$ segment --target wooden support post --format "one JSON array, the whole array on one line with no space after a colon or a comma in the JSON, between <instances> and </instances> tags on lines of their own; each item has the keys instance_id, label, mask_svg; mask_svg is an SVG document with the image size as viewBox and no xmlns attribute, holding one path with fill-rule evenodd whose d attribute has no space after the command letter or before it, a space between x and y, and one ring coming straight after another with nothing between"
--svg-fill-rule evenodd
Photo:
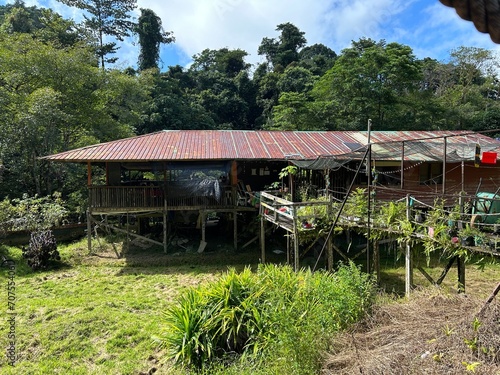
<instances>
[{"instance_id":1,"label":"wooden support post","mask_svg":"<svg viewBox=\"0 0 500 375\"><path fill-rule=\"evenodd\" d=\"M371 159L372 152L371 141L371 128L372 120L368 118L368 126L367 153L366 164L367 186L367 222L367 230L366 259L366 263L367 273L370 274L371 272L371 260L370 258L371 254L370 245L371 229L372 225L371 212Z\"/></svg>"},{"instance_id":2,"label":"wooden support post","mask_svg":"<svg viewBox=\"0 0 500 375\"><path fill-rule=\"evenodd\" d=\"M167 212L165 209L163 212L163 247L164 253L167 253L168 247L167 241L168 239L168 227L167 216Z\"/></svg>"},{"instance_id":3,"label":"wooden support post","mask_svg":"<svg viewBox=\"0 0 500 375\"><path fill-rule=\"evenodd\" d=\"M294 268L295 272L298 272L299 268L299 236L297 218L297 211L295 206L292 207L293 213L293 230L294 252Z\"/></svg>"},{"instance_id":4,"label":"wooden support post","mask_svg":"<svg viewBox=\"0 0 500 375\"><path fill-rule=\"evenodd\" d=\"M329 232L327 238L327 269L330 273L333 269L333 260L334 262L333 253L333 238L334 228L332 228ZM332 200L330 198L330 203L328 206L328 217L330 218L332 215L332 203L331 205Z\"/></svg>"},{"instance_id":5,"label":"wooden support post","mask_svg":"<svg viewBox=\"0 0 500 375\"><path fill-rule=\"evenodd\" d=\"M164 184L163 193L164 200L163 217L163 247L164 253L167 253L168 249L168 206L166 193L167 193L166 185L166 181ZM166 170L164 170L164 182L166 179Z\"/></svg>"},{"instance_id":6,"label":"wooden support post","mask_svg":"<svg viewBox=\"0 0 500 375\"><path fill-rule=\"evenodd\" d=\"M410 243L410 241L406 241L405 262L405 294L408 298L410 295L411 291L413 287L413 254L412 249Z\"/></svg>"},{"instance_id":7,"label":"wooden support post","mask_svg":"<svg viewBox=\"0 0 500 375\"><path fill-rule=\"evenodd\" d=\"M410 241L406 241L405 262L405 295L409 298L413 285L413 256ZM406 216L407 220L411 220L411 200L410 195L406 195Z\"/></svg>"},{"instance_id":8,"label":"wooden support post","mask_svg":"<svg viewBox=\"0 0 500 375\"><path fill-rule=\"evenodd\" d=\"M333 269L333 263L334 259L333 258L333 236L330 234L327 239L327 269L328 271L332 271Z\"/></svg>"},{"instance_id":9,"label":"wooden support post","mask_svg":"<svg viewBox=\"0 0 500 375\"><path fill-rule=\"evenodd\" d=\"M465 263L463 257L459 256L457 256L457 261L458 281L458 293L465 293Z\"/></svg>"},{"instance_id":10,"label":"wooden support post","mask_svg":"<svg viewBox=\"0 0 500 375\"><path fill-rule=\"evenodd\" d=\"M374 244L373 249L373 261L374 271L376 275L376 280L377 284L380 284L380 260L379 243L377 240Z\"/></svg>"},{"instance_id":11,"label":"wooden support post","mask_svg":"<svg viewBox=\"0 0 500 375\"><path fill-rule=\"evenodd\" d=\"M400 174L400 188L403 189L404 189L404 167L405 149L405 143L406 142L402 141L401 155Z\"/></svg>"},{"instance_id":12,"label":"wooden support post","mask_svg":"<svg viewBox=\"0 0 500 375\"><path fill-rule=\"evenodd\" d=\"M87 237L88 249L89 255L92 251L92 247L91 232L92 231L91 218L90 209L87 209Z\"/></svg>"},{"instance_id":13,"label":"wooden support post","mask_svg":"<svg viewBox=\"0 0 500 375\"><path fill-rule=\"evenodd\" d=\"M237 231L237 211L235 211L231 214L233 214L233 220L234 240L234 250L236 251L238 248L237 242L238 238Z\"/></svg>"},{"instance_id":14,"label":"wooden support post","mask_svg":"<svg viewBox=\"0 0 500 375\"><path fill-rule=\"evenodd\" d=\"M265 221L264 216L262 210L262 204L260 210L261 212L260 217L261 221L260 226L260 236L261 254L261 263L265 263Z\"/></svg>"},{"instance_id":15,"label":"wooden support post","mask_svg":"<svg viewBox=\"0 0 500 375\"><path fill-rule=\"evenodd\" d=\"M201 240L204 242L206 242L206 216L205 212L201 210L200 212L201 220Z\"/></svg>"},{"instance_id":16,"label":"wooden support post","mask_svg":"<svg viewBox=\"0 0 500 375\"><path fill-rule=\"evenodd\" d=\"M91 161L87 162L87 185L89 188L92 184L92 174Z\"/></svg>"},{"instance_id":17,"label":"wooden support post","mask_svg":"<svg viewBox=\"0 0 500 375\"><path fill-rule=\"evenodd\" d=\"M294 244L294 271L297 272L299 271L299 240L298 231L295 227L294 234L293 242Z\"/></svg>"},{"instance_id":18,"label":"wooden support post","mask_svg":"<svg viewBox=\"0 0 500 375\"><path fill-rule=\"evenodd\" d=\"M126 240L126 248L127 254L129 251L130 238L129 234L130 230L129 223L129 214L127 211L126 216L126 235L127 233ZM122 248L122 252L123 254L123 250Z\"/></svg>"},{"instance_id":19,"label":"wooden support post","mask_svg":"<svg viewBox=\"0 0 500 375\"><path fill-rule=\"evenodd\" d=\"M198 253L202 253L205 249L207 245L206 238L206 212L200 209L198 219L200 223L201 229L201 239L200 244L197 251Z\"/></svg>"},{"instance_id":20,"label":"wooden support post","mask_svg":"<svg viewBox=\"0 0 500 375\"><path fill-rule=\"evenodd\" d=\"M446 192L446 173L447 153L447 137L444 137L443 156L443 166L442 171L443 169L442 176L442 193L445 194Z\"/></svg>"},{"instance_id":21,"label":"wooden support post","mask_svg":"<svg viewBox=\"0 0 500 375\"><path fill-rule=\"evenodd\" d=\"M291 258L290 254L291 250L290 238L290 234L287 234L286 237L287 244L286 242L287 248L287 265L291 265Z\"/></svg>"}]
</instances>

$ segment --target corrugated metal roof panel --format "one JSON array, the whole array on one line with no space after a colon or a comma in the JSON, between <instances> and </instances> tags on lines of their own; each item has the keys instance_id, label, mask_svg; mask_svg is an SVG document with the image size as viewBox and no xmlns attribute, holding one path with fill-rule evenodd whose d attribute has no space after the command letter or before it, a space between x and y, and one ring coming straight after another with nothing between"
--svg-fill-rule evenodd
<instances>
[{"instance_id":1,"label":"corrugated metal roof panel","mask_svg":"<svg viewBox=\"0 0 500 375\"><path fill-rule=\"evenodd\" d=\"M311 160L321 156L348 156L352 151L349 146L356 143L363 145L367 144L367 132L343 131L328 132L324 131L287 131L189 130L167 130L149 134L85 147L44 157L48 160L71 162L104 161L151 161L174 160L246 160L253 159L284 160L288 159ZM444 145L443 137L447 137L447 153L454 157L469 157L470 151L478 143L482 145L484 150L500 150L500 142L487 136L469 132L461 132L439 131L435 132L421 131L371 131L371 139L374 154L386 160L399 160L401 155L401 142L405 140L405 160L435 160L442 157Z\"/></svg>"}]
</instances>

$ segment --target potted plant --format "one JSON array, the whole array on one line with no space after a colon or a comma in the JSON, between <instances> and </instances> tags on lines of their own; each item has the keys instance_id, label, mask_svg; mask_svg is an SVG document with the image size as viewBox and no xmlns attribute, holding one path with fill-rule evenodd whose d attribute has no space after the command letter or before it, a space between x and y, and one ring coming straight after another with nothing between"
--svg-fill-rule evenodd
<instances>
[{"instance_id":1,"label":"potted plant","mask_svg":"<svg viewBox=\"0 0 500 375\"><path fill-rule=\"evenodd\" d=\"M459 238L460 236L462 246L475 246L476 244L476 238L481 238L484 236L483 235L477 228L471 227L468 223L465 227L460 230L459 231Z\"/></svg>"}]
</instances>

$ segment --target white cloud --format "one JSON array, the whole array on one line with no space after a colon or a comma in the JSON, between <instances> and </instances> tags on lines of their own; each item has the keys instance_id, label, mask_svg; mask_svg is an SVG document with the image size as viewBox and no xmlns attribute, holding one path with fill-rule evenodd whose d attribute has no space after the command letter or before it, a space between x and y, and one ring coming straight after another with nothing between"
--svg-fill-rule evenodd
<instances>
[{"instance_id":1,"label":"white cloud","mask_svg":"<svg viewBox=\"0 0 500 375\"><path fill-rule=\"evenodd\" d=\"M198 0L171 0L167 6L162 6L161 0L139 0L139 6L151 9L162 18L163 25L166 30L172 30L176 38L176 46L182 50L188 57L201 52L204 48L217 49L226 47L243 49L250 55L249 60L256 62L261 58L256 54L263 37L277 37L276 28L278 24L290 22L306 33L306 37L311 45L322 38L322 25L317 21L328 8L330 1L295 1L277 0L273 1L259 0L207 0L202 2Z\"/></svg>"}]
</instances>

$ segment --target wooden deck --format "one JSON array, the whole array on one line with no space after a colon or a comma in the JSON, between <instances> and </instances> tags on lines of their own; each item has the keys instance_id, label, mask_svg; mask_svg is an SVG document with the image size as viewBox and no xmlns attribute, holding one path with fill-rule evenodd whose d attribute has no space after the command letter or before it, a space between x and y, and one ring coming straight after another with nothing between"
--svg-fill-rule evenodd
<instances>
[{"instance_id":1,"label":"wooden deck","mask_svg":"<svg viewBox=\"0 0 500 375\"><path fill-rule=\"evenodd\" d=\"M91 186L89 189L89 209L92 214L108 214L131 213L172 211L189 210L240 211L255 210L255 208L248 206L246 200L239 197L235 188L225 190L218 199L212 196L199 196L179 197L179 194L159 186Z\"/></svg>"}]
</instances>

